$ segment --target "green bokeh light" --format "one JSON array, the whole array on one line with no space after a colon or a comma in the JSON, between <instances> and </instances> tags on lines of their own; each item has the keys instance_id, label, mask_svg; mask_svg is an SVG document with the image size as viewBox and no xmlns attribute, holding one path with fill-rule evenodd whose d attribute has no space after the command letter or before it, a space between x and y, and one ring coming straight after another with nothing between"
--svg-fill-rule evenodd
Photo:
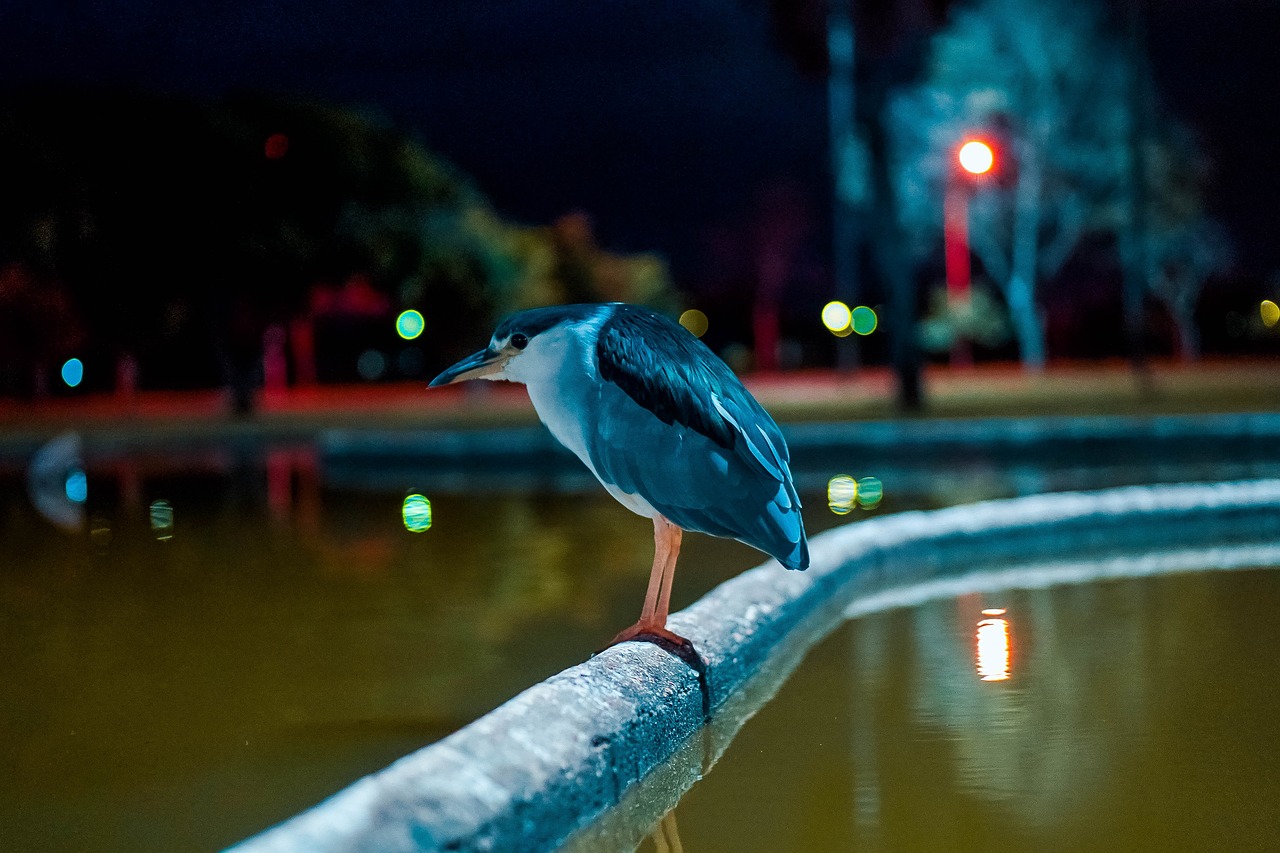
<instances>
[{"instance_id":1,"label":"green bokeh light","mask_svg":"<svg viewBox=\"0 0 1280 853\"><path fill-rule=\"evenodd\" d=\"M878 325L878 318L874 310L866 306L858 306L851 311L851 324L853 331L859 335L868 335L875 331Z\"/></svg>"},{"instance_id":2,"label":"green bokeh light","mask_svg":"<svg viewBox=\"0 0 1280 853\"><path fill-rule=\"evenodd\" d=\"M877 477L863 477L857 481L857 502L862 509L872 509L879 505L883 498L883 484Z\"/></svg>"},{"instance_id":3,"label":"green bokeh light","mask_svg":"<svg viewBox=\"0 0 1280 853\"><path fill-rule=\"evenodd\" d=\"M432 526L433 521L431 504L428 498L416 493L407 496L404 500L402 507L402 518L406 530L416 533L424 532Z\"/></svg>"},{"instance_id":4,"label":"green bokeh light","mask_svg":"<svg viewBox=\"0 0 1280 853\"><path fill-rule=\"evenodd\" d=\"M406 340L413 340L417 338L423 333L425 326L425 319L419 311L412 309L408 309L400 313L396 321L396 330L400 337Z\"/></svg>"}]
</instances>

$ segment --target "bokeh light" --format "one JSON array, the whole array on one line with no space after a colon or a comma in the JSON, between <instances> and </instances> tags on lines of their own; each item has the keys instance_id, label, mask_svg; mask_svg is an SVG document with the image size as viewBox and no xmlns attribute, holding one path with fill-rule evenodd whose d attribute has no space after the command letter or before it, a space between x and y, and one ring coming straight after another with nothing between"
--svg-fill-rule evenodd
<instances>
[{"instance_id":1,"label":"bokeh light","mask_svg":"<svg viewBox=\"0 0 1280 853\"><path fill-rule=\"evenodd\" d=\"M689 309L680 314L679 323L691 333L695 336L701 338L706 332L709 326L709 322L705 313L697 309Z\"/></svg>"},{"instance_id":2,"label":"bokeh light","mask_svg":"<svg viewBox=\"0 0 1280 853\"><path fill-rule=\"evenodd\" d=\"M857 480L847 475L838 475L829 479L827 492L828 505L832 513L839 515L848 515L856 505L858 490Z\"/></svg>"},{"instance_id":3,"label":"bokeh light","mask_svg":"<svg viewBox=\"0 0 1280 853\"><path fill-rule=\"evenodd\" d=\"M160 541L166 541L172 538L174 523L174 512L171 503L164 499L157 499L150 504L149 511L150 526L156 539Z\"/></svg>"},{"instance_id":4,"label":"bokeh light","mask_svg":"<svg viewBox=\"0 0 1280 853\"><path fill-rule=\"evenodd\" d=\"M64 362L61 368L61 378L68 387L75 388L82 382L84 374L84 367L82 361L78 358L73 357Z\"/></svg>"},{"instance_id":5,"label":"bokeh light","mask_svg":"<svg viewBox=\"0 0 1280 853\"><path fill-rule=\"evenodd\" d=\"M425 319L419 311L412 309L408 309L400 313L396 321L396 331L401 338L407 340L413 340L417 338L423 333L425 326Z\"/></svg>"},{"instance_id":6,"label":"bokeh light","mask_svg":"<svg viewBox=\"0 0 1280 853\"><path fill-rule=\"evenodd\" d=\"M387 359L383 353L373 348L362 352L357 361L357 371L362 378L368 381L377 380L383 376L387 367Z\"/></svg>"},{"instance_id":7,"label":"bokeh light","mask_svg":"<svg viewBox=\"0 0 1280 853\"><path fill-rule=\"evenodd\" d=\"M416 533L424 532L432 526L433 520L431 503L426 497L420 494L415 493L409 495L404 499L402 507L402 519L406 530Z\"/></svg>"},{"instance_id":8,"label":"bokeh light","mask_svg":"<svg viewBox=\"0 0 1280 853\"><path fill-rule=\"evenodd\" d=\"M869 335L876 330L878 323L878 317L874 310L866 306L857 306L851 313L851 328L857 334L863 336Z\"/></svg>"},{"instance_id":9,"label":"bokeh light","mask_svg":"<svg viewBox=\"0 0 1280 853\"><path fill-rule=\"evenodd\" d=\"M958 153L958 158L961 165L966 171L976 175L984 174L990 170L994 163L994 155L990 146L979 140L970 140L961 146Z\"/></svg>"},{"instance_id":10,"label":"bokeh light","mask_svg":"<svg viewBox=\"0 0 1280 853\"><path fill-rule=\"evenodd\" d=\"M1011 672L1009 622L1003 618L985 618L978 622L976 633L976 667L981 681L998 681L1009 680ZM1004 614L1004 609L983 610L984 614Z\"/></svg>"},{"instance_id":11,"label":"bokeh light","mask_svg":"<svg viewBox=\"0 0 1280 853\"><path fill-rule=\"evenodd\" d=\"M831 301L824 306L821 313L821 319L825 328L838 337L845 337L852 333L852 312L845 302L837 301Z\"/></svg>"},{"instance_id":12,"label":"bokeh light","mask_svg":"<svg viewBox=\"0 0 1280 853\"><path fill-rule=\"evenodd\" d=\"M274 133L267 138L264 145L264 153L267 159L277 160L285 156L289 147L289 140L288 136L282 133Z\"/></svg>"},{"instance_id":13,"label":"bokeh light","mask_svg":"<svg viewBox=\"0 0 1280 853\"><path fill-rule=\"evenodd\" d=\"M868 510L873 509L879 505L883 498L883 483L876 477L868 476L857 480L857 502L860 507Z\"/></svg>"},{"instance_id":14,"label":"bokeh light","mask_svg":"<svg viewBox=\"0 0 1280 853\"><path fill-rule=\"evenodd\" d=\"M1280 307L1273 300L1263 300L1260 304L1260 313L1262 321L1267 328L1274 327L1280 320Z\"/></svg>"},{"instance_id":15,"label":"bokeh light","mask_svg":"<svg viewBox=\"0 0 1280 853\"><path fill-rule=\"evenodd\" d=\"M75 469L67 474L64 484L64 489L67 499L75 503L85 503L87 499L87 476L83 470Z\"/></svg>"},{"instance_id":16,"label":"bokeh light","mask_svg":"<svg viewBox=\"0 0 1280 853\"><path fill-rule=\"evenodd\" d=\"M425 358L421 350L417 347L406 347L397 355L396 362L397 368L402 375L413 377L420 375L425 364Z\"/></svg>"}]
</instances>

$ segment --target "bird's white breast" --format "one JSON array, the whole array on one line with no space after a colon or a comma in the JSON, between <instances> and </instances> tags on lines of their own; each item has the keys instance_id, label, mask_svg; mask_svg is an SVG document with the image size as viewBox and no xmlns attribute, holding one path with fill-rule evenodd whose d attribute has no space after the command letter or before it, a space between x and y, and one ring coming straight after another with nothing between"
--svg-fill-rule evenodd
<instances>
[{"instance_id":1,"label":"bird's white breast","mask_svg":"<svg viewBox=\"0 0 1280 853\"><path fill-rule=\"evenodd\" d=\"M532 403L539 417L556 439L579 458L612 496L624 506L642 516L653 517L659 514L644 498L624 492L602 478L592 462L588 444L596 421L595 414L600 402L599 388L600 376L596 353L596 346L600 329L613 309L603 305L598 312L585 321L548 330L531 339L527 349L511 360L502 373L493 377L524 383Z\"/></svg>"}]
</instances>

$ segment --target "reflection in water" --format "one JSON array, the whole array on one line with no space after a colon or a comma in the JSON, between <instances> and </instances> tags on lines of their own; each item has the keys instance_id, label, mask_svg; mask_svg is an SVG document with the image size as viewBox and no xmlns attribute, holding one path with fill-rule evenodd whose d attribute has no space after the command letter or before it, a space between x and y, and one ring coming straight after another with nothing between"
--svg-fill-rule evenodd
<instances>
[{"instance_id":1,"label":"reflection in water","mask_svg":"<svg viewBox=\"0 0 1280 853\"><path fill-rule=\"evenodd\" d=\"M41 516L62 529L71 532L82 530L85 523L85 513L83 505L87 499L87 479L82 469L82 443L78 433L66 433L47 442L34 453L27 467L26 476L28 494L32 503Z\"/></svg>"},{"instance_id":2,"label":"reflection in water","mask_svg":"<svg viewBox=\"0 0 1280 853\"><path fill-rule=\"evenodd\" d=\"M163 499L157 499L150 504L149 511L150 526L157 540L166 541L172 538L174 525L174 511L170 501Z\"/></svg>"},{"instance_id":3,"label":"reflection in water","mask_svg":"<svg viewBox=\"0 0 1280 853\"><path fill-rule=\"evenodd\" d=\"M856 506L868 511L877 508L883 499L883 484L879 478L868 476L857 480L847 475L836 475L829 479L827 485L827 504L832 513L838 515L848 515Z\"/></svg>"},{"instance_id":4,"label":"reflection in water","mask_svg":"<svg viewBox=\"0 0 1280 853\"><path fill-rule=\"evenodd\" d=\"M431 502L421 494L413 493L405 497L402 506L402 520L406 530L416 533L423 532L431 528L433 521Z\"/></svg>"},{"instance_id":5,"label":"reflection in water","mask_svg":"<svg viewBox=\"0 0 1280 853\"><path fill-rule=\"evenodd\" d=\"M828 483L827 490L828 505L832 513L839 515L845 515L851 512L855 506L858 494L857 482L853 477L846 475L838 475L831 478Z\"/></svg>"},{"instance_id":6,"label":"reflection in water","mask_svg":"<svg viewBox=\"0 0 1280 853\"><path fill-rule=\"evenodd\" d=\"M633 613L629 590L649 572L653 541L626 509L592 490L581 496L540 488L461 494L441 488L420 472L393 483L342 489L320 479L325 468L297 447L269 454L228 448L169 456L80 458L74 439L41 456L40 476L0 468L0 648L5 654L5 687L0 692L0 848L35 851L213 849L250 835L465 724L535 683L584 659ZM698 569L672 602L679 608L761 558L739 542L703 537L687 546ZM72 464L92 481L86 505L67 501L64 482ZM35 505L51 493L77 533L68 537ZM406 533L438 514L451 520L423 536Z\"/></svg>"},{"instance_id":7,"label":"reflection in water","mask_svg":"<svg viewBox=\"0 0 1280 853\"><path fill-rule=\"evenodd\" d=\"M1018 662L1006 657L1007 612L983 613L992 648L978 659L996 674L1015 664L1019 675L996 690L974 676L973 601L955 599L858 617L814 649L777 696L748 723L716 767L680 803L682 839L695 850L979 850L998 840L1002 849L1273 849L1275 802L1280 802L1280 714L1280 671L1272 651L1280 642L1280 623L1271 615L1280 592L1280 570L1166 576L1006 593L1009 613L1018 613ZM750 821L742 821L742 803L751 803Z\"/></svg>"},{"instance_id":8,"label":"reflection in water","mask_svg":"<svg viewBox=\"0 0 1280 853\"><path fill-rule=\"evenodd\" d=\"M674 810L668 812L654 828L650 836L656 853L684 853L680 838Z\"/></svg>"},{"instance_id":9,"label":"reflection in water","mask_svg":"<svg viewBox=\"0 0 1280 853\"><path fill-rule=\"evenodd\" d=\"M976 633L976 661L977 671L982 681L1004 681L1010 678L1010 637L1008 620L1001 618L1007 611L1003 608L991 608L982 610L983 615L987 617L978 622Z\"/></svg>"},{"instance_id":10,"label":"reflection in water","mask_svg":"<svg viewBox=\"0 0 1280 853\"><path fill-rule=\"evenodd\" d=\"M1075 586L1002 590L1005 607L983 609L978 595L899 600L916 606L865 611L814 648L774 698L751 717L723 756L679 800L682 841L696 851L949 850L1009 849L1020 850L1273 849L1274 803L1280 800L1280 719L1280 665L1271 651L1280 643L1280 623L1271 616L1280 591L1280 570L1244 568L1280 562L1280 542L1098 559L1088 574L1046 563L1046 576ZM974 676L975 623L989 629L990 650L979 652L982 669L1019 675L996 690ZM641 784L626 808L663 799ZM1030 583L1038 567L1009 567L1007 579ZM1018 661L1013 662L1009 613L1017 613ZM1149 577L1193 567L1237 570ZM590 850L632 850L632 846L596 846Z\"/></svg>"},{"instance_id":11,"label":"reflection in water","mask_svg":"<svg viewBox=\"0 0 1280 853\"><path fill-rule=\"evenodd\" d=\"M859 479L857 485L857 499L860 507L867 510L876 508L881 502L883 498L883 484L879 478L870 476Z\"/></svg>"},{"instance_id":12,"label":"reflection in water","mask_svg":"<svg viewBox=\"0 0 1280 853\"><path fill-rule=\"evenodd\" d=\"M580 661L632 615L628 591L649 572L653 542L628 511L598 493L593 480L540 471L397 470L342 483L308 446L267 455L232 446L144 456L82 459L75 436L58 440L23 469L0 470L0 639L6 668L0 708L0 820L7 849L132 851L209 848L247 836L480 715L536 681ZM1264 711L1280 705L1263 651L1280 646L1271 613L1249 611L1280 595L1276 587L1254 589L1249 597L1212 586L1189 595L1118 597L1116 591L1027 593L1009 604L1018 615L1018 678L994 691L974 677L973 629L979 611L942 605L857 620L844 641L805 664L790 687L746 726L744 738L681 808L682 839L698 850L838 850L916 834L928 841L895 848L956 849L921 825L919 814L945 813L938 833L980 824L998 834L1011 828L990 818L993 804L1034 827L1091 807L1093 791L1148 760L1139 737L1148 728L1188 767L1280 764ZM672 605L682 607L761 557L745 545L697 536L685 544L695 571ZM1187 467L1098 474L1092 468L1039 478L1037 487L1096 486L1134 479L1187 479ZM449 522L431 527L432 537L406 535L404 496L410 487ZM947 502L947 496L910 487L893 472L894 510ZM1252 791L1239 784L1206 798L1226 815L1230 797L1280 799L1265 776ZM963 472L973 498L1007 495L1018 483ZM711 832L698 799L732 819L748 805L762 818ZM1189 637L1197 627L1209 633L1204 653L1235 668L1204 671ZM65 476L75 468L92 480L84 505L67 500ZM1208 729L1226 701L1245 725L1228 736ZM1227 463L1217 454L1212 464L1247 476L1267 473L1246 457ZM812 478L802 498L818 508L830 470ZM164 530L165 507L182 515L181 535L160 543ZM1186 752L1177 743L1191 733L1219 751ZM1159 704L1169 695L1191 703L1180 717ZM840 520L819 511L807 519L815 532ZM732 765L755 762L742 782L730 783ZM838 764L810 764L809 744ZM1225 611L1252 614L1222 631ZM932 467L918 482L936 488L940 474ZM1206 603L1215 622L1197 623Z\"/></svg>"},{"instance_id":13,"label":"reflection in water","mask_svg":"<svg viewBox=\"0 0 1280 853\"><path fill-rule=\"evenodd\" d=\"M87 501L88 493L88 483L86 474L83 470L73 469L66 476L64 483L64 489L67 499L75 503L82 504Z\"/></svg>"}]
</instances>

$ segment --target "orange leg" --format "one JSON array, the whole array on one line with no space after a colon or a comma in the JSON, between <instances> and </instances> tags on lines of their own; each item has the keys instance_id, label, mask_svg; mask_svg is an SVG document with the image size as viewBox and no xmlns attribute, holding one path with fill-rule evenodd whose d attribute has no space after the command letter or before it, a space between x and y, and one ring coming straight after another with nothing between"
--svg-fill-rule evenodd
<instances>
[{"instance_id":1,"label":"orange leg","mask_svg":"<svg viewBox=\"0 0 1280 853\"><path fill-rule=\"evenodd\" d=\"M655 555L643 608L639 621L616 636L613 645L645 635L667 640L679 646L688 646L688 641L665 628L667 618L675 568L682 540L682 529L660 515L654 517Z\"/></svg>"}]
</instances>

